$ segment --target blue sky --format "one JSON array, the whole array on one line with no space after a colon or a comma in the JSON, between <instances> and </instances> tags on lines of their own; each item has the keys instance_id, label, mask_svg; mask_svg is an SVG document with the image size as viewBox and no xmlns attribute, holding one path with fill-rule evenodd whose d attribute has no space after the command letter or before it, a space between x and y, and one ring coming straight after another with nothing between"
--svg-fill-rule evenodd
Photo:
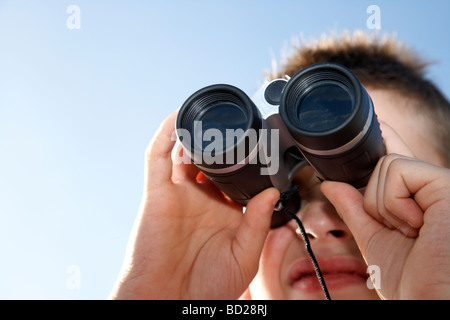
<instances>
[{"instance_id":1,"label":"blue sky","mask_svg":"<svg viewBox=\"0 0 450 320\"><path fill-rule=\"evenodd\" d=\"M324 33L360 29L368 31L366 24L368 6L375 4L381 9L381 33L395 33L425 58L434 62L427 75L450 97L450 40L448 36L450 1L367 1L231 0L211 1L187 0L147 1L134 0L100 1L74 0L10 1L0 0L0 255L0 299L106 299L120 270L130 230L140 202L143 179L143 153L159 123L197 89L213 83L229 83L239 87L251 95L262 82L264 70L270 69L272 57L278 59L293 37L316 38ZM69 29L66 23L70 15L66 10L71 4L80 7L80 29Z\"/></svg>"}]
</instances>

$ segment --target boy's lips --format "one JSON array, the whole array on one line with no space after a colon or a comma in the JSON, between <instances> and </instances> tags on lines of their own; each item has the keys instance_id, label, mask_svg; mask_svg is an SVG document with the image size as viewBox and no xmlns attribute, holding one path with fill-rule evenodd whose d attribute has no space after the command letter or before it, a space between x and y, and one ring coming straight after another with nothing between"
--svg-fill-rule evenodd
<instances>
[{"instance_id":1,"label":"boy's lips","mask_svg":"<svg viewBox=\"0 0 450 320\"><path fill-rule=\"evenodd\" d=\"M366 271L367 269L367 265L359 259L349 256L329 256L316 258L318 263L326 285L329 290L336 290L353 284L364 283L366 282L369 276ZM289 268L287 276L288 284L295 289L299 289L307 293L311 293L322 289L317 278L313 265L309 257L296 260Z\"/></svg>"}]
</instances>

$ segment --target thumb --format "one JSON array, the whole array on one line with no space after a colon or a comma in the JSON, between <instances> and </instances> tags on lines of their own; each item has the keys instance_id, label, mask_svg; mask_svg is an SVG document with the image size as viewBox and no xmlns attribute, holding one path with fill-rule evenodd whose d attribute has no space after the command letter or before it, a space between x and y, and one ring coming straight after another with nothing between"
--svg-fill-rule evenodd
<instances>
[{"instance_id":1,"label":"thumb","mask_svg":"<svg viewBox=\"0 0 450 320\"><path fill-rule=\"evenodd\" d=\"M327 198L335 208L338 214L350 230L364 257L369 242L373 235L382 229L383 229L383 226L365 212L363 205L363 195L356 189L352 186L346 183L330 181L324 181L321 185L321 191Z\"/></svg>"},{"instance_id":2,"label":"thumb","mask_svg":"<svg viewBox=\"0 0 450 320\"><path fill-rule=\"evenodd\" d=\"M275 188L270 188L263 191L251 199L248 204L241 224L238 229L233 245L233 249L239 261L244 261L251 257L255 258L257 264L266 238L270 228L271 217L275 206L280 196L279 191Z\"/></svg>"}]
</instances>

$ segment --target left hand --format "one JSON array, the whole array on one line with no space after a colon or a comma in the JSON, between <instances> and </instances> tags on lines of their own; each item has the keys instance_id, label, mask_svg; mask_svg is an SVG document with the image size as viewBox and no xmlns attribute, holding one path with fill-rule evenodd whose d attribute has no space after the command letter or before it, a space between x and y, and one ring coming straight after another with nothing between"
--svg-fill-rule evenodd
<instances>
[{"instance_id":1,"label":"left hand","mask_svg":"<svg viewBox=\"0 0 450 320\"><path fill-rule=\"evenodd\" d=\"M380 288L377 293L384 299L450 299L450 170L418 160L392 128L383 123L382 129L388 155L380 159L373 173L366 189L364 195L348 184L328 181L322 183L321 190L335 207L338 213L351 231L368 265L377 265L380 269Z\"/></svg>"}]
</instances>

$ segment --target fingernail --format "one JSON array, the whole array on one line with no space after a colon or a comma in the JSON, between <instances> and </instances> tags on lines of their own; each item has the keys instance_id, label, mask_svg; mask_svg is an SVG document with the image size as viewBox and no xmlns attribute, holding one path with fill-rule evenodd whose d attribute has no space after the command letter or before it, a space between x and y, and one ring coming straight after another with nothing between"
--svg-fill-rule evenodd
<instances>
[{"instance_id":1,"label":"fingernail","mask_svg":"<svg viewBox=\"0 0 450 320\"><path fill-rule=\"evenodd\" d=\"M407 237L408 237L408 236L410 232L410 228L407 226L401 226L397 228L399 229L398 230Z\"/></svg>"},{"instance_id":2,"label":"fingernail","mask_svg":"<svg viewBox=\"0 0 450 320\"><path fill-rule=\"evenodd\" d=\"M407 220L408 225L413 229L416 229L417 227L413 225L413 224L408 221Z\"/></svg>"}]
</instances>

